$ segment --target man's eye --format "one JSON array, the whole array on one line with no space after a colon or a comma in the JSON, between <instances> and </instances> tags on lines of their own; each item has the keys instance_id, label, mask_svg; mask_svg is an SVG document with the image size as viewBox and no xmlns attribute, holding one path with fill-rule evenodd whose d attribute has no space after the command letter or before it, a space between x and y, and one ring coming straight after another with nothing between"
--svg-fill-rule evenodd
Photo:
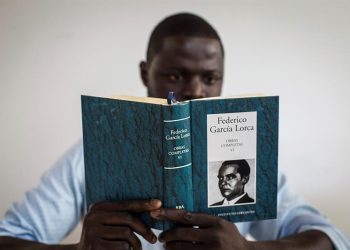
<instances>
[{"instance_id":1,"label":"man's eye","mask_svg":"<svg viewBox=\"0 0 350 250\"><path fill-rule=\"evenodd\" d=\"M215 75L207 75L205 76L204 76L203 80L205 84L210 86L216 84L220 79L221 78Z\"/></svg>"},{"instance_id":2,"label":"man's eye","mask_svg":"<svg viewBox=\"0 0 350 250\"><path fill-rule=\"evenodd\" d=\"M225 181L223 180L229 181L236 178L237 176L238 175L231 173L233 174L229 174L224 176L219 175L216 177L220 180L218 181Z\"/></svg>"},{"instance_id":3,"label":"man's eye","mask_svg":"<svg viewBox=\"0 0 350 250\"><path fill-rule=\"evenodd\" d=\"M234 174L229 174L227 175L226 176L227 180L231 180L236 178L236 175Z\"/></svg>"},{"instance_id":4,"label":"man's eye","mask_svg":"<svg viewBox=\"0 0 350 250\"><path fill-rule=\"evenodd\" d=\"M168 76L167 76L170 81L173 82L178 82L182 80L182 76L179 74L168 74Z\"/></svg>"}]
</instances>

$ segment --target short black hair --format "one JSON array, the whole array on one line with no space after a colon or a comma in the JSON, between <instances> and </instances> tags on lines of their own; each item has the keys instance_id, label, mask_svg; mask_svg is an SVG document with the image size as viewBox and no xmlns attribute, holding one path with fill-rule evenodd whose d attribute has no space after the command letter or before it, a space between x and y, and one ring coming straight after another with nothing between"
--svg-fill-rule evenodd
<instances>
[{"instance_id":1,"label":"short black hair","mask_svg":"<svg viewBox=\"0 0 350 250\"><path fill-rule=\"evenodd\" d=\"M224 56L224 50L222 42L217 32L207 21L200 17L196 15L189 13L179 13L167 17L160 22L154 29L151 34L148 45L146 58L149 62L154 55L161 51L164 38L172 36L184 36L195 37L212 38L218 40L222 51L222 55Z\"/></svg>"},{"instance_id":2,"label":"short black hair","mask_svg":"<svg viewBox=\"0 0 350 250\"><path fill-rule=\"evenodd\" d=\"M221 166L220 169L223 167L225 167L231 165L238 165L238 167L237 172L242 176L240 177L246 176L250 177L250 167L247 161L243 159L241 160L232 160L224 161Z\"/></svg>"}]
</instances>

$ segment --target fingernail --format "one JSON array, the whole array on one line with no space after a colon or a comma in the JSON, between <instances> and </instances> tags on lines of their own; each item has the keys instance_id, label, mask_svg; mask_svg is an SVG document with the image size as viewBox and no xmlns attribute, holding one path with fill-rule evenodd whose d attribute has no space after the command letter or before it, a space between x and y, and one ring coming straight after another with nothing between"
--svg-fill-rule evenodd
<instances>
[{"instance_id":1,"label":"fingernail","mask_svg":"<svg viewBox=\"0 0 350 250\"><path fill-rule=\"evenodd\" d=\"M91 203L89 206L88 211L90 211L95 204L96 203Z\"/></svg>"},{"instance_id":2,"label":"fingernail","mask_svg":"<svg viewBox=\"0 0 350 250\"><path fill-rule=\"evenodd\" d=\"M185 219L189 221L191 221L193 217L192 213L188 212L186 212L184 216Z\"/></svg>"},{"instance_id":3,"label":"fingernail","mask_svg":"<svg viewBox=\"0 0 350 250\"><path fill-rule=\"evenodd\" d=\"M152 199L151 198L150 203L152 206L157 206L158 205L160 201L156 199Z\"/></svg>"},{"instance_id":4,"label":"fingernail","mask_svg":"<svg viewBox=\"0 0 350 250\"><path fill-rule=\"evenodd\" d=\"M161 233L158 237L158 239L160 242L164 242L164 239L162 234Z\"/></svg>"},{"instance_id":5,"label":"fingernail","mask_svg":"<svg viewBox=\"0 0 350 250\"><path fill-rule=\"evenodd\" d=\"M155 210L154 210L150 212L152 217L160 217L161 213L161 210L159 209Z\"/></svg>"},{"instance_id":6,"label":"fingernail","mask_svg":"<svg viewBox=\"0 0 350 250\"><path fill-rule=\"evenodd\" d=\"M157 242L157 238L153 233L152 235L151 239L151 243L153 243L153 244Z\"/></svg>"}]
</instances>

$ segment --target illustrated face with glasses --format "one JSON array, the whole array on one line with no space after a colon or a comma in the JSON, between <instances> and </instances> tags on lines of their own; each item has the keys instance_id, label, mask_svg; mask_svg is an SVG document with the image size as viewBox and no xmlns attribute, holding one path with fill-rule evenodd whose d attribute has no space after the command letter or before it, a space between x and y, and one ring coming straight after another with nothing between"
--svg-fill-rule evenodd
<instances>
[{"instance_id":1,"label":"illustrated face with glasses","mask_svg":"<svg viewBox=\"0 0 350 250\"><path fill-rule=\"evenodd\" d=\"M241 176L241 175L238 171L238 170L240 166L237 164L233 164L231 165L227 165L223 166L219 169L218 178L218 185L221 193L223 197L224 197L229 201L243 194L244 192L244 185L248 182L249 178L249 176Z\"/></svg>"}]
</instances>

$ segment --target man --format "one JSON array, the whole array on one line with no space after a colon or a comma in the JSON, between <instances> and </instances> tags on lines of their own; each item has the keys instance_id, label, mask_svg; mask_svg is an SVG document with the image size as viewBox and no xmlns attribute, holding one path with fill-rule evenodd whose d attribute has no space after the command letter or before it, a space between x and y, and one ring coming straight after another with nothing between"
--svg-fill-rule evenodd
<instances>
[{"instance_id":1,"label":"man","mask_svg":"<svg viewBox=\"0 0 350 250\"><path fill-rule=\"evenodd\" d=\"M218 173L218 185L221 193L224 198L223 200L215 203L210 206L231 206L237 204L249 203L253 203L254 201L244 190L245 185L248 183L250 176L250 166L246 160L232 160L228 161L224 161L221 166Z\"/></svg>"},{"instance_id":2,"label":"man","mask_svg":"<svg viewBox=\"0 0 350 250\"><path fill-rule=\"evenodd\" d=\"M76 250L111 249L142 249L157 249L163 249L161 242L166 244L166 249L319 249L332 249L332 243L340 249L350 248L347 239L314 210L301 201L287 189L285 178L281 176L279 182L279 211L277 220L234 224L215 216L187 212L180 210L162 208L161 201L155 199L144 201L135 200L131 201L98 203L87 209L85 204L84 176L82 142L70 149L42 179L39 187L27 193L23 203L13 205L0 225L0 249L72 249ZM178 99L182 100L220 95L222 87L224 50L220 39L215 30L205 20L190 14L180 14L169 17L161 22L152 33L147 52L147 61L141 62L140 66L141 78L148 91L148 95L154 97L165 97L169 90L176 92ZM147 227L136 215L145 211L150 211L152 217L161 220L170 220L178 223L178 227L163 232L157 237L158 232ZM81 240L76 244L64 246L48 244L56 244L72 230L82 216L84 219ZM259 241L255 242L247 241L244 236L249 233Z\"/></svg>"}]
</instances>

